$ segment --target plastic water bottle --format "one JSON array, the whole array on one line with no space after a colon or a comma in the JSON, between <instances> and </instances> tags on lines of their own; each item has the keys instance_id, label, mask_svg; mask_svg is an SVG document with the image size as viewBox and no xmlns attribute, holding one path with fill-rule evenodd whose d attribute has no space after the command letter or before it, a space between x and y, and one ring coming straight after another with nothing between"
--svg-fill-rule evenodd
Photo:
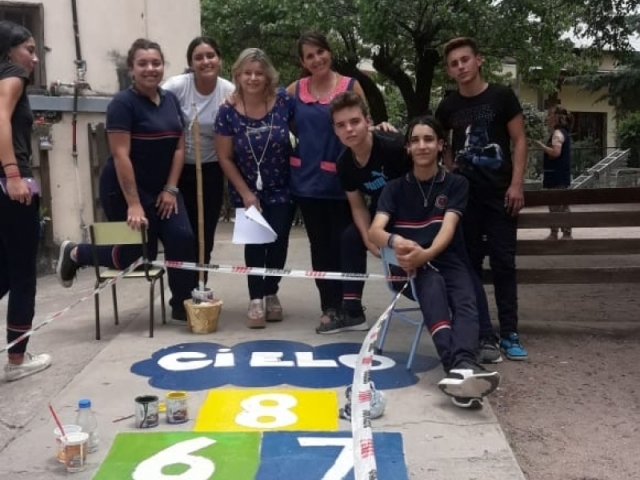
<instances>
[{"instance_id":1,"label":"plastic water bottle","mask_svg":"<svg viewBox=\"0 0 640 480\"><path fill-rule=\"evenodd\" d=\"M81 399L78 404L78 412L76 420L76 424L82 428L82 432L87 433L89 437L87 448L87 452L90 453L97 451L99 442L99 438L97 430L97 420L94 413L91 408L91 401L88 399Z\"/></svg>"}]
</instances>

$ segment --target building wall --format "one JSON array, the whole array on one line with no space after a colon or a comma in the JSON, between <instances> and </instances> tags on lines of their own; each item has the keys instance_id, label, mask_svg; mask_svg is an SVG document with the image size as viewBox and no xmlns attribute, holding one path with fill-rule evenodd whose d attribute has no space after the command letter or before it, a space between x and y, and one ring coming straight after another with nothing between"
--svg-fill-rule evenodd
<instances>
[{"instance_id":1,"label":"building wall","mask_svg":"<svg viewBox=\"0 0 640 480\"><path fill-rule=\"evenodd\" d=\"M606 121L604 145L607 149L615 148L617 144L616 134L617 126L615 111L614 106L610 105L606 99L600 100L606 93L606 89L601 90L593 93L583 90L579 87L574 85L563 85L561 89L558 93L558 98L563 106L572 112L591 112L604 113L606 117ZM526 84L518 84L515 80L512 84L520 100L526 102L530 103L542 110L545 97L536 88ZM605 56L602 61L601 70L609 70L614 68L614 64L610 56ZM516 73L515 68L511 65L507 65L502 71L509 72L515 77Z\"/></svg>"},{"instance_id":2,"label":"building wall","mask_svg":"<svg viewBox=\"0 0 640 480\"><path fill-rule=\"evenodd\" d=\"M617 146L616 132L617 128L615 109L613 106L608 104L607 100L598 100L607 92L604 90L592 93L583 90L576 86L570 85L564 85L558 94L558 98L563 106L571 112L591 112L604 113L606 117L606 121L604 145L607 149L611 149ZM536 90L528 86L521 86L519 95L520 101L525 101L537 105L540 109L539 100L539 94Z\"/></svg>"},{"instance_id":3,"label":"building wall","mask_svg":"<svg viewBox=\"0 0 640 480\"><path fill-rule=\"evenodd\" d=\"M574 85L564 85L559 94L562 105L572 112L593 112L604 113L606 117L606 133L605 144L607 148L614 148L617 144L616 135L617 125L615 112L615 108L605 100L598 100L607 92L604 90L592 93L587 92Z\"/></svg>"},{"instance_id":4,"label":"building wall","mask_svg":"<svg viewBox=\"0 0 640 480\"><path fill-rule=\"evenodd\" d=\"M86 79L92 89L83 95L109 96L120 90L116 69L116 57L125 57L129 47L136 38L145 37L156 41L161 45L167 62L165 76L180 73L186 65L185 52L189 41L200 33L200 0L77 0L79 31L82 55L87 65ZM72 157L72 142L71 113L64 113L61 121L52 126L53 149L49 153L50 177L51 182L53 231L54 241L59 242L67 238L76 241L86 239L80 227L80 211L86 225L93 221L92 198L87 130L89 123L104 122L104 113L79 113L77 127L78 161L77 170ZM47 49L45 61L47 82L72 83L75 79L75 42L73 28L71 4L70 0L21 0L21 3L44 4L44 36Z\"/></svg>"}]
</instances>

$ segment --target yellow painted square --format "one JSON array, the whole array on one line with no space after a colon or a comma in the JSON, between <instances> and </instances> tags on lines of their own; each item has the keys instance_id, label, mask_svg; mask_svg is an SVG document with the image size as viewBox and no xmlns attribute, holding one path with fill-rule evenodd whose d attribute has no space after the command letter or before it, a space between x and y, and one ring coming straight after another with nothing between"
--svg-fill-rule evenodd
<instances>
[{"instance_id":1,"label":"yellow painted square","mask_svg":"<svg viewBox=\"0 0 640 480\"><path fill-rule=\"evenodd\" d=\"M338 431L338 404L337 393L332 390L309 390L275 389L227 389L210 391L198 414L194 430L198 432L273 431Z\"/></svg>"}]
</instances>

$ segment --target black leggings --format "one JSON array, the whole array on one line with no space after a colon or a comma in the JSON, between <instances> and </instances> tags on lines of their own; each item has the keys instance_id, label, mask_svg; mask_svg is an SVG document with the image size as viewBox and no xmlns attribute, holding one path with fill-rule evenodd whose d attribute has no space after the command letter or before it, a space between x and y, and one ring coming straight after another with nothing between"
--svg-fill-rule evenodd
<instances>
[{"instance_id":1,"label":"black leggings","mask_svg":"<svg viewBox=\"0 0 640 480\"><path fill-rule=\"evenodd\" d=\"M219 219L223 202L224 176L218 162L202 164L202 191L203 195L204 239L205 248L204 263L209 263L214 243L215 234ZM179 188L182 194L189 219L196 241L196 251L198 238L198 223L196 169L195 165L186 164L184 168L179 183Z\"/></svg>"},{"instance_id":2,"label":"black leggings","mask_svg":"<svg viewBox=\"0 0 640 480\"><path fill-rule=\"evenodd\" d=\"M318 271L341 271L341 263L340 254L342 233L352 220L349 204L346 200L342 200L307 198L297 198L296 200L300 208L310 244L312 269ZM342 282L338 280L323 280L317 279L315 282L320 295L321 307L322 311L332 308L340 310L342 302Z\"/></svg>"},{"instance_id":3,"label":"black leggings","mask_svg":"<svg viewBox=\"0 0 640 480\"><path fill-rule=\"evenodd\" d=\"M39 212L39 196L34 196L30 205L25 205L11 199L0 190L0 299L9 294L6 323L7 327L7 343L12 342L31 328L35 310L37 254L40 233ZM13 354L25 353L29 336L8 350Z\"/></svg>"}]
</instances>

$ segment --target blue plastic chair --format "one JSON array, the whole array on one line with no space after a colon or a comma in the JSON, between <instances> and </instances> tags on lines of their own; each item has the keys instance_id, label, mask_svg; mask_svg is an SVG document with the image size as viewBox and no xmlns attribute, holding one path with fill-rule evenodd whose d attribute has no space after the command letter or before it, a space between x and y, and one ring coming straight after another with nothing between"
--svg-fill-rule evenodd
<instances>
[{"instance_id":1,"label":"blue plastic chair","mask_svg":"<svg viewBox=\"0 0 640 480\"><path fill-rule=\"evenodd\" d=\"M415 327L416 330L409 355L406 368L410 370L420 341L424 325L420 307L404 307L400 308L395 306L390 313L388 319L384 324L378 342L378 352L382 353L387 334L392 320L395 317ZM392 275L390 265L399 266L394 250L386 247L380 249L384 275L388 277ZM413 298L417 299L414 280L410 279L409 282ZM387 286L394 296L398 293L393 287L392 281L388 281ZM412 312L418 312L419 318L407 314Z\"/></svg>"}]
</instances>

